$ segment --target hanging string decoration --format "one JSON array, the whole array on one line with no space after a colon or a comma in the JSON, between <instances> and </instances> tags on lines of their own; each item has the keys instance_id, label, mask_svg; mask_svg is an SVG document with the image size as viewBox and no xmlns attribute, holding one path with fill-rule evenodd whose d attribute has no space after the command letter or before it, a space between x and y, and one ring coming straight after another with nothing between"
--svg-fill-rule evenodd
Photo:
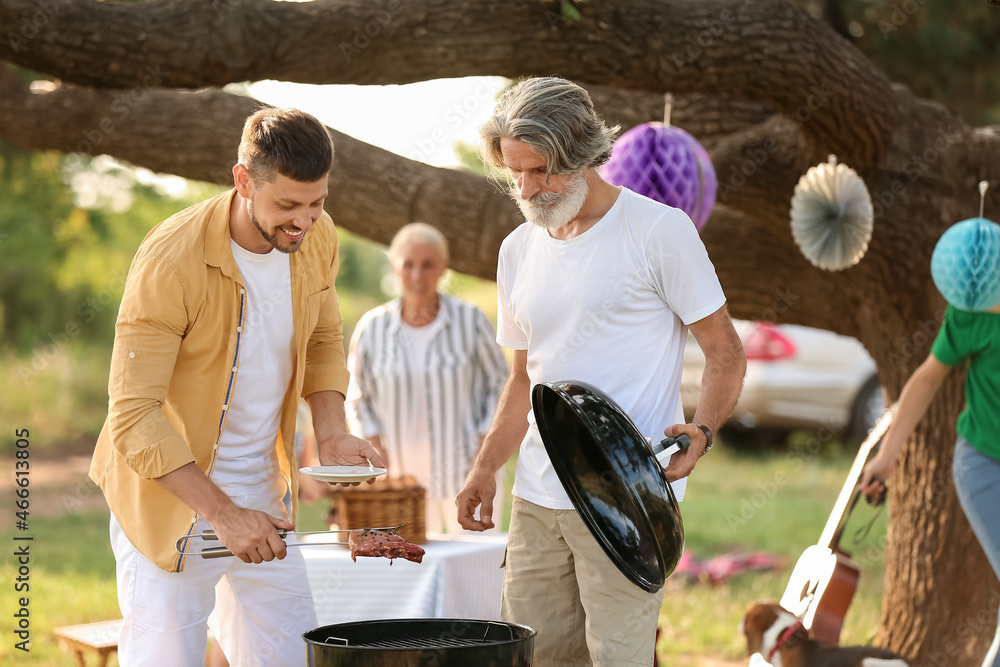
<instances>
[{"instance_id":1,"label":"hanging string decoration","mask_svg":"<svg viewBox=\"0 0 1000 667\"><path fill-rule=\"evenodd\" d=\"M982 217L984 200L987 184L984 180L979 186L981 197L980 216L957 223L948 229L937 242L931 258L931 274L936 287L948 302L957 308L968 311L983 311L1000 304L1000 225Z\"/></svg>"},{"instance_id":2,"label":"hanging string decoration","mask_svg":"<svg viewBox=\"0 0 1000 667\"><path fill-rule=\"evenodd\" d=\"M803 255L816 267L830 271L840 271L857 264L865 254L872 235L874 216L871 198L863 181L854 170L843 164L837 164L835 156L830 156L830 162L809 169L796 185L792 199L790 216L792 234Z\"/></svg>"},{"instance_id":3,"label":"hanging string decoration","mask_svg":"<svg viewBox=\"0 0 1000 667\"><path fill-rule=\"evenodd\" d=\"M602 178L615 185L622 185L638 193L665 204L683 210L692 220L699 231L703 228L708 219L715 201L717 186L716 174L708 153L692 135L679 128L669 124L671 99L668 94L664 123L652 122L637 126L627 131L615 142L610 159L601 169Z\"/></svg>"}]
</instances>

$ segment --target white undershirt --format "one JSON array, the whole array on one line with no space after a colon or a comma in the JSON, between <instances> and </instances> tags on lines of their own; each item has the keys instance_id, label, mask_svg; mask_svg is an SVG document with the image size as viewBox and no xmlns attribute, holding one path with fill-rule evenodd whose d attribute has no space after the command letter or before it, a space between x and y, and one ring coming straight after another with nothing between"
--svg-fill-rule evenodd
<instances>
[{"instance_id":1,"label":"white undershirt","mask_svg":"<svg viewBox=\"0 0 1000 667\"><path fill-rule=\"evenodd\" d=\"M432 323L421 327L414 327L402 321L400 334L406 347L406 361L415 390L413 398L413 432L409 434L405 455L406 463L406 473L413 476L424 488L431 488L432 465L431 427L429 421L429 409L426 391L427 386L428 365L430 345L443 326L440 318L436 318Z\"/></svg>"},{"instance_id":2,"label":"white undershirt","mask_svg":"<svg viewBox=\"0 0 1000 667\"><path fill-rule=\"evenodd\" d=\"M278 471L275 448L280 426L282 403L292 377L294 338L289 255L273 249L267 254L251 253L232 240L231 246L246 292L246 306L240 343L237 378L230 401L218 457L212 476L213 481L232 498L250 495L274 494L280 499L287 486Z\"/></svg>"}]
</instances>

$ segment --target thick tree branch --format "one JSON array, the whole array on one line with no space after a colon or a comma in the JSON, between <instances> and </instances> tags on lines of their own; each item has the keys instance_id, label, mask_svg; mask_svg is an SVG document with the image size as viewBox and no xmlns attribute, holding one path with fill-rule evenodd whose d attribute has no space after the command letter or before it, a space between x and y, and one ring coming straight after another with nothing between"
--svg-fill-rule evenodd
<instances>
[{"instance_id":1,"label":"thick tree branch","mask_svg":"<svg viewBox=\"0 0 1000 667\"><path fill-rule=\"evenodd\" d=\"M0 139L25 148L96 154L104 153L153 170L226 185L231 184L231 171L243 121L260 103L252 99L219 91L182 92L166 90L96 90L63 84L46 91L31 92L7 70L0 69ZM493 279L499 242L523 219L507 195L482 177L414 162L332 130L337 150L327 208L339 226L385 244L400 226L416 219L439 226L449 239L455 270ZM775 301L796 288L803 271L813 270L796 250L787 226L787 199L767 196L768 187L790 192L797 176L796 144L776 150L757 176L748 180L732 193L730 205L719 204L703 234L736 314L746 318L807 321L814 317L830 328L850 333L853 320L828 318L831 303L847 308L854 290L846 287L844 274L822 283L823 298L808 299L809 307L774 307ZM713 158L721 172L728 173L747 159L746 152L765 138L778 120L729 139ZM767 273L753 268L761 266L773 267Z\"/></svg>"},{"instance_id":2,"label":"thick tree branch","mask_svg":"<svg viewBox=\"0 0 1000 667\"><path fill-rule=\"evenodd\" d=\"M693 93L686 95L674 95L670 122L695 136L710 151L719 140L763 122L775 115L774 109L761 102L736 97ZM631 91L581 82L590 93L596 108L610 125L620 125L623 133L637 125L652 121L662 122L664 118L665 102L664 95L642 91Z\"/></svg>"},{"instance_id":3,"label":"thick tree branch","mask_svg":"<svg viewBox=\"0 0 1000 667\"><path fill-rule=\"evenodd\" d=\"M245 117L264 104L253 99L215 90L184 92L168 90L97 90L62 84L47 92L31 92L5 68L0 68L0 139L24 148L108 155L160 172L231 186L235 154ZM398 228L412 220L423 220L447 229L455 270L490 277L495 274L496 251L502 238L522 220L512 202L481 177L454 170L441 169L407 159L332 130L336 152L327 207L339 225L375 241L387 243Z\"/></svg>"},{"instance_id":4,"label":"thick tree branch","mask_svg":"<svg viewBox=\"0 0 1000 667\"><path fill-rule=\"evenodd\" d=\"M912 281L929 281L925 265L932 241L889 222L878 224L866 261L849 271L807 279L820 271L806 262L794 244L788 226L788 202L799 175L821 157L806 150L800 133L777 116L768 121L718 141L712 155L720 180L719 203L703 234L736 315L749 319L768 319L808 324L860 337L876 348L883 338L870 316L890 303L891 295L912 293ZM21 147L93 154L105 153L156 171L228 185L243 119L261 104L249 98L213 90L190 92L137 88L130 90L96 90L63 84L44 92L44 82L33 93L8 70L0 69L0 138ZM418 219L439 226L451 242L454 269L492 279L500 241L522 218L510 199L482 177L414 162L333 131L337 152L327 207L339 226L385 244L400 226ZM916 303L898 303L874 321L882 322L898 310L908 317L922 316L931 295L923 288ZM892 219L909 219L921 215L905 201L892 208ZM862 175L877 188L889 188L885 173L875 169ZM901 258L892 256L900 247L908 248ZM919 207L928 206L921 197L915 199ZM940 225L926 234L940 234Z\"/></svg>"},{"instance_id":5,"label":"thick tree branch","mask_svg":"<svg viewBox=\"0 0 1000 667\"><path fill-rule=\"evenodd\" d=\"M150 84L194 88L267 78L312 83L392 84L444 77L492 74L512 77L556 72L571 79L652 92L726 94L764 102L789 118L810 116L803 130L822 151L836 148L847 158L876 163L891 138L897 114L887 80L859 51L803 10L783 0L710 0L694 3L677 0L636 0L627 4L598 1L587 6L582 21L562 22L555 0L513 0L485 3L475 0L320 0L308 3L287 3L258 0L153 0L139 5L96 2L92 0L0 0L0 25L16 26L0 44L0 58L76 83L123 88Z\"/></svg>"}]
</instances>

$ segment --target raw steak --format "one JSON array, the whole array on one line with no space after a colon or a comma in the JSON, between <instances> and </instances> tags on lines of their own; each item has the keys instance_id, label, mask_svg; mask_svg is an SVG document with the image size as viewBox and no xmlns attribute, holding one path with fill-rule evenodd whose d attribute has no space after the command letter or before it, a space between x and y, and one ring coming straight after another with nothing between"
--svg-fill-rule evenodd
<instances>
[{"instance_id":1,"label":"raw steak","mask_svg":"<svg viewBox=\"0 0 1000 667\"><path fill-rule=\"evenodd\" d=\"M384 557L389 559L402 558L415 562L420 563L425 552L421 547L407 542L397 534L390 531L366 529L354 530L349 533L349 541L352 559L356 562L357 556L372 557Z\"/></svg>"}]
</instances>

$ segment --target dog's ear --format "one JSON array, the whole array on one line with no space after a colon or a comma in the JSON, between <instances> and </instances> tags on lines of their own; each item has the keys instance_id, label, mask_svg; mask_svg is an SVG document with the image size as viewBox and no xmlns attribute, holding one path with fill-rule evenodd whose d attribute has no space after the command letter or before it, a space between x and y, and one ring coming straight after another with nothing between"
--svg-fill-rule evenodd
<instances>
[{"instance_id":1,"label":"dog's ear","mask_svg":"<svg viewBox=\"0 0 1000 667\"><path fill-rule=\"evenodd\" d=\"M770 605L762 603L753 603L748 609L740 625L740 629L746 638L748 655L761 652L764 633L777 619L777 615Z\"/></svg>"}]
</instances>

